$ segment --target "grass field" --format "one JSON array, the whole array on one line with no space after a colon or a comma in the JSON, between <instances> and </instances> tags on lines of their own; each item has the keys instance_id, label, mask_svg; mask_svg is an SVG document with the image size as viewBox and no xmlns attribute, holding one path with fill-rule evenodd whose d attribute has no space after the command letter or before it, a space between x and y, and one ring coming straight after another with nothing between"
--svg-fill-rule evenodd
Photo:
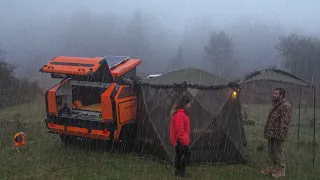
<instances>
[{"instance_id":1,"label":"grass field","mask_svg":"<svg viewBox=\"0 0 320 180\"><path fill-rule=\"evenodd\" d=\"M0 142L0 179L39 179L49 180L54 179L65 180L75 179L79 180L90 179L108 179L112 180L129 179L133 180L158 179L178 179L173 174L173 169L169 166L161 164L152 160L139 157L132 154L121 152L111 152L106 149L78 145L70 146L64 146L57 135L49 134L44 124L45 111L44 102L38 100L37 102L13 107L6 109L0 111L0 131L1 135ZM272 179L272 177L260 175L260 169L263 165L265 161L266 155L266 151L257 151L256 147L260 145L264 142L262 134L263 125L268 111L266 106L247 106L248 110L248 119L255 121L254 125L245 127L248 144L246 151L247 164L243 165L215 166L194 166L188 167L193 179L234 179L238 180L243 179L249 180L266 179ZM312 111L309 109L302 111L300 139L300 149L296 148L297 137L296 132L297 128L293 126L290 128L290 132L286 147L287 175L284 179L294 179L298 180L309 179L320 179L320 163L319 156L316 160L315 171L312 170L312 144L313 130L309 125L309 121L312 117ZM22 131L26 132L27 138L25 150L20 153L16 153L13 149L12 140L13 134L18 131ZM317 140L319 137L319 127L317 124ZM317 110L317 116L320 116L320 110ZM22 117L14 117L19 113ZM293 116L297 116L296 109ZM319 147L317 146L317 152L319 152ZM296 123L296 117L293 122Z\"/></svg>"}]
</instances>

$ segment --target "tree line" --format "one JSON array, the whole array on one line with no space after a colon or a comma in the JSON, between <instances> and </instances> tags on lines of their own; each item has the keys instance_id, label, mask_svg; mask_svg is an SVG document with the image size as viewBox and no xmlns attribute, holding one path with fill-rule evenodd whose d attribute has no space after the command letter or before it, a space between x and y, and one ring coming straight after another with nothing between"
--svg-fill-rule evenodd
<instances>
[{"instance_id":1,"label":"tree line","mask_svg":"<svg viewBox=\"0 0 320 180\"><path fill-rule=\"evenodd\" d=\"M28 58L26 62L19 62L20 70L25 68L25 72L31 72L31 76L37 76L39 68L52 58L59 55L78 56L87 56L122 55L126 55L136 58L140 58L144 61L139 68L141 76L153 73L164 73L182 68L193 67L200 68L215 74L232 79L240 78L246 73L266 67L280 67L305 80L312 83L319 83L317 68L320 62L316 60L320 54L319 37L293 34L287 34L278 27L273 29L260 24L249 25L244 22L240 22L228 30L218 30L224 28L209 26L207 22L194 23L192 27L188 27L185 31L179 35L179 41L175 40L168 30L163 28L161 22L143 15L139 10L127 19L120 19L114 14L105 14L101 16L93 15L89 12L83 10L60 22L47 26L52 31L43 33L44 29L36 29L40 32L34 32L33 43L23 40L23 35L17 34L19 40L18 49L11 51L11 54L24 51ZM2 57L1 72L1 88L9 89L10 81L19 82L15 79L14 72L17 68L8 63L11 58L6 61ZM247 29L240 27L251 26Z\"/></svg>"},{"instance_id":2,"label":"tree line","mask_svg":"<svg viewBox=\"0 0 320 180\"><path fill-rule=\"evenodd\" d=\"M182 68L193 67L197 67L227 78L234 79L247 73L253 70L257 70L267 67L280 67L308 81L316 81L317 74L315 70L318 44L318 38L314 37L291 34L286 35L277 27L278 31L274 30L262 25L256 25L256 33L253 29L248 35L242 35L248 40L238 40L242 37L236 37L236 31L242 31L237 29L227 31L209 27L205 30L198 30L194 28L194 34L185 32L180 43L170 44L166 30L162 28L161 24L154 20L148 20L140 11L136 11L126 24L117 24L117 18L111 14L108 15L109 18L96 18L96 17L84 12L75 15L70 20L70 28L62 35L66 53L69 54L70 47L72 47L73 54L88 56L111 54L116 55L126 55L142 59L141 71L147 73L164 73ZM104 28L99 28L95 26L100 23ZM199 25L199 29L207 24L204 23ZM263 64L260 68L257 64ZM241 65L244 69L240 69ZM194 37L188 37L190 35Z\"/></svg>"},{"instance_id":3,"label":"tree line","mask_svg":"<svg viewBox=\"0 0 320 180\"><path fill-rule=\"evenodd\" d=\"M16 104L30 102L34 100L40 95L42 95L42 92L38 85L37 81L31 82L27 79L23 79L17 78L14 74L14 72L16 68L16 66L7 62L4 57L4 52L0 50L0 108L11 106Z\"/></svg>"},{"instance_id":4,"label":"tree line","mask_svg":"<svg viewBox=\"0 0 320 180\"><path fill-rule=\"evenodd\" d=\"M24 24L24 27L18 27L28 31L16 30L17 27L7 28L3 41L8 54L8 60L19 62L18 70L23 77L26 73L34 72L30 76L38 76L38 69L51 59L59 55L92 57L93 56L118 55L142 59L143 63L138 68L141 73L164 73L181 67L196 67L231 79L252 71L271 65L279 65L279 60L276 49L273 47L277 41L277 37L286 33L280 28L273 28L272 25L265 26L261 23L252 23L248 21L237 21L226 28L209 19L202 18L188 22L183 29L183 25L167 24L155 16L145 14L139 11L126 16L114 12L98 13L93 13L84 10L64 18L46 22L33 21ZM175 59L184 59L179 63L175 63Z\"/></svg>"}]
</instances>

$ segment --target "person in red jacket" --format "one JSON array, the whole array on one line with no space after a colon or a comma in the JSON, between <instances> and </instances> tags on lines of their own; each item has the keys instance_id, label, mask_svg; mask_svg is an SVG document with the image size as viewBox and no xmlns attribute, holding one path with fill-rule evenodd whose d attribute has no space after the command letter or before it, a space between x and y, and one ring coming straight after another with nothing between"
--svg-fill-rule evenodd
<instances>
[{"instance_id":1,"label":"person in red jacket","mask_svg":"<svg viewBox=\"0 0 320 180\"><path fill-rule=\"evenodd\" d=\"M173 108L171 114L172 118L170 126L170 140L176 151L175 164L175 170L176 168L175 175L178 176L187 177L186 170L186 164L187 162L190 158L191 153L189 148L190 142L190 122L189 118L187 114L187 110L191 107L191 101L192 101L191 97L187 96L188 95L183 95L177 102Z\"/></svg>"}]
</instances>

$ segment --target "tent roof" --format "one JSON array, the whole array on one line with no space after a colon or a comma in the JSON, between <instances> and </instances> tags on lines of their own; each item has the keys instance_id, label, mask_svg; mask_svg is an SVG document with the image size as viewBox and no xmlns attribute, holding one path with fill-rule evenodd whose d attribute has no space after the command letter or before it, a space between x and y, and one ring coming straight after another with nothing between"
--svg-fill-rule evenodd
<instances>
[{"instance_id":1,"label":"tent roof","mask_svg":"<svg viewBox=\"0 0 320 180\"><path fill-rule=\"evenodd\" d=\"M210 73L196 68L186 68L188 69L183 69L167 73L168 74L163 74L162 76L151 79L144 80L148 83L158 85L162 85L175 84L173 83L179 84L184 82L185 80L188 84L197 85L213 86L222 85L226 85L230 83L230 81L226 79Z\"/></svg>"},{"instance_id":2,"label":"tent roof","mask_svg":"<svg viewBox=\"0 0 320 180\"><path fill-rule=\"evenodd\" d=\"M309 87L311 86L310 84L295 76L289 73L282 70L276 69L264 69L266 70L257 71L250 74L246 76L242 82L239 84L244 84L255 81L259 81L263 80L274 81L292 84L296 85Z\"/></svg>"}]
</instances>

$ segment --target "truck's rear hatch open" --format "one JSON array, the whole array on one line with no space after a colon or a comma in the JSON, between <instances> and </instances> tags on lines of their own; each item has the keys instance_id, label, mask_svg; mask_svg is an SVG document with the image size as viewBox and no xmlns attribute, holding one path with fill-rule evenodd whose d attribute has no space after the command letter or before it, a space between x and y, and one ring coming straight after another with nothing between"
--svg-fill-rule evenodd
<instances>
[{"instance_id":1,"label":"truck's rear hatch open","mask_svg":"<svg viewBox=\"0 0 320 180\"><path fill-rule=\"evenodd\" d=\"M102 82L109 82L113 80L113 76L119 76L133 68L142 62L139 60L134 60L124 56L116 56L96 57L90 58L82 57L78 57L58 56L47 63L44 67L40 69L40 72L55 74L65 75L65 77L69 77L75 80L88 80L87 78L92 79L89 81ZM118 66L120 68L114 68Z\"/></svg>"},{"instance_id":2,"label":"truck's rear hatch open","mask_svg":"<svg viewBox=\"0 0 320 180\"><path fill-rule=\"evenodd\" d=\"M103 114L111 114L108 109L112 109L111 105L106 105L106 101L110 101L109 97L114 87L110 89L109 87L113 84L117 83L118 81L122 83L123 79L118 77L124 76L126 78L131 76L131 72L135 72L135 67L142 62L138 59L130 59L129 57L121 56L111 56L87 58L85 57L78 57L58 56L50 61L42 68L39 70L42 72L61 75L66 78L59 84L48 91L48 103L50 104L48 112L55 114L57 116L61 116L63 112L67 112L66 116L77 116L77 118L83 115L87 116L79 119L91 119L91 116L95 118ZM104 95L109 88L110 90L109 96Z\"/></svg>"},{"instance_id":3,"label":"truck's rear hatch open","mask_svg":"<svg viewBox=\"0 0 320 180\"><path fill-rule=\"evenodd\" d=\"M136 73L136 67L141 63L141 59L130 59L129 57L119 56L94 57L92 58L59 56L48 62L39 72L50 73L53 78L63 78L59 83L46 92L47 117L46 124L50 131L55 133L76 136L104 139L109 139L118 138L121 134L114 133L117 127L136 119L136 97L133 88L125 83L135 79Z\"/></svg>"},{"instance_id":4,"label":"truck's rear hatch open","mask_svg":"<svg viewBox=\"0 0 320 180\"><path fill-rule=\"evenodd\" d=\"M95 57L97 58L90 58L74 57L70 57L60 56L53 59L46 65L41 69L42 72L55 73L63 74L82 75L88 75L88 71L96 72L98 68L99 68L101 64L100 63L103 58Z\"/></svg>"}]
</instances>

